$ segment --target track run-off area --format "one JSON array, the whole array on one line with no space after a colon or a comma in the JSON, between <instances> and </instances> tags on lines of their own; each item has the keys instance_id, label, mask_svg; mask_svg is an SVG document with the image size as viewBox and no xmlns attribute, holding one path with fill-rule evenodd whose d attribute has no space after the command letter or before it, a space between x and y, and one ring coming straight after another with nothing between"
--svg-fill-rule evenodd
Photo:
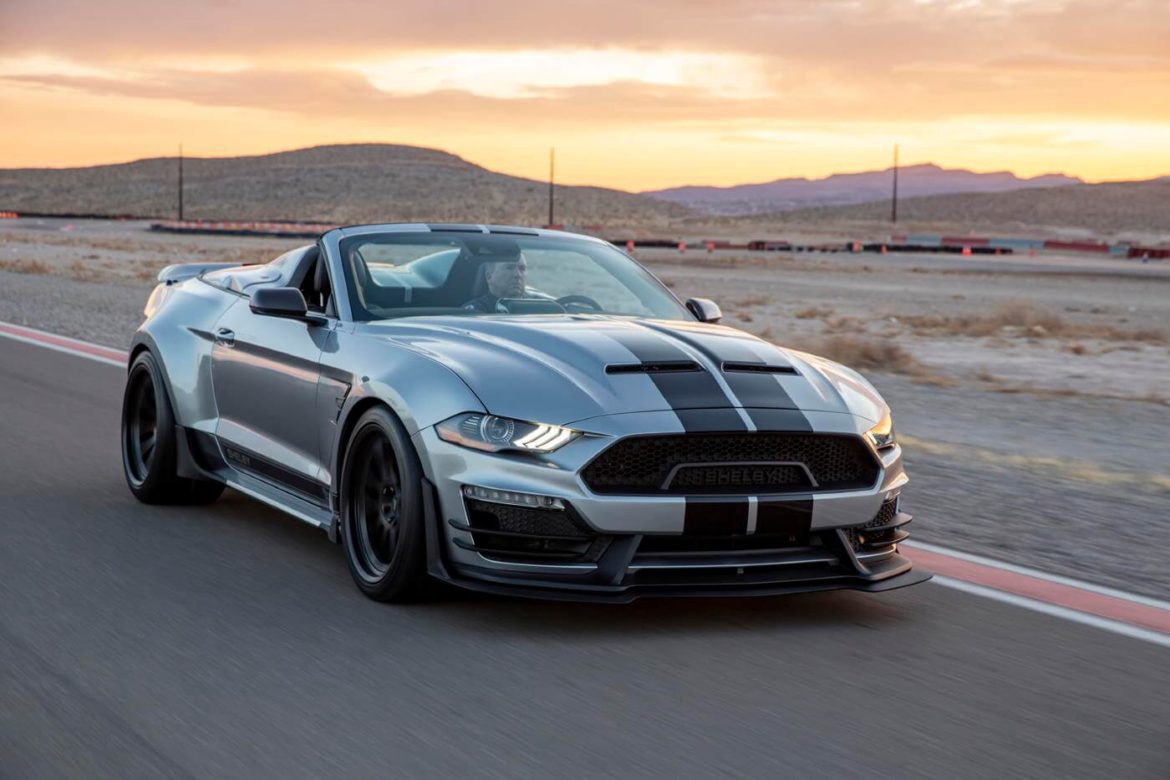
<instances>
[{"instance_id":1,"label":"track run-off area","mask_svg":"<svg viewBox=\"0 0 1170 780\"><path fill-rule=\"evenodd\" d=\"M118 432L125 352L0 322L0 511L5 541L0 546L0 777L271 776L707 776L1026 777L1165 777L1170 761L1170 603L930 545L906 545L915 564L937 574L931 583L883 594L840 592L756 599L644 599L627 606L562 604L448 593L429 603L396 608L368 601L352 585L341 554L320 532L231 491L207 507L150 507L135 502L122 478Z\"/></svg>"}]
</instances>

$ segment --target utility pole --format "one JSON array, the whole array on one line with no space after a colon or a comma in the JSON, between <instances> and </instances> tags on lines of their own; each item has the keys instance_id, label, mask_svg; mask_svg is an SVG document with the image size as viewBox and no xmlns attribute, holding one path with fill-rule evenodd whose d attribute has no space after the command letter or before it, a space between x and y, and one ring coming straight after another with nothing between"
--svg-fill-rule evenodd
<instances>
[{"instance_id":1,"label":"utility pole","mask_svg":"<svg viewBox=\"0 0 1170 780\"><path fill-rule=\"evenodd\" d=\"M183 211L183 148L181 142L179 146L178 167L178 221L184 221Z\"/></svg>"},{"instance_id":2,"label":"utility pole","mask_svg":"<svg viewBox=\"0 0 1170 780\"><path fill-rule=\"evenodd\" d=\"M897 224L897 209L898 187L899 159L899 145L895 143L894 152L893 185L892 204L892 209L891 222Z\"/></svg>"},{"instance_id":3,"label":"utility pole","mask_svg":"<svg viewBox=\"0 0 1170 780\"><path fill-rule=\"evenodd\" d=\"M548 198L548 224L550 227L555 224L554 219L554 184L555 162L555 147L551 147L550 152L549 183Z\"/></svg>"}]
</instances>

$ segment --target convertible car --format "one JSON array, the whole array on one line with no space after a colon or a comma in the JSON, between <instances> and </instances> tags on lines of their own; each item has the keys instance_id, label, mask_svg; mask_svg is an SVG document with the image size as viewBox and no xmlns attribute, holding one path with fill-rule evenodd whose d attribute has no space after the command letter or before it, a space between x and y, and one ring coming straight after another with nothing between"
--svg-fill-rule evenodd
<instances>
[{"instance_id":1,"label":"convertible car","mask_svg":"<svg viewBox=\"0 0 1170 780\"><path fill-rule=\"evenodd\" d=\"M365 595L388 602L417 598L433 580L499 593L575 600L628 601L641 595L765 594L839 588L882 591L925 580L900 550L910 518L899 506L906 479L889 409L868 381L849 368L717 324L721 310L706 298L682 302L631 257L604 241L563 232L480 225L389 224L339 228L264 265L177 265L162 271L131 349L122 416L123 466L131 492L147 503L208 503L228 486L325 531L342 546L353 580Z\"/></svg>"}]
</instances>

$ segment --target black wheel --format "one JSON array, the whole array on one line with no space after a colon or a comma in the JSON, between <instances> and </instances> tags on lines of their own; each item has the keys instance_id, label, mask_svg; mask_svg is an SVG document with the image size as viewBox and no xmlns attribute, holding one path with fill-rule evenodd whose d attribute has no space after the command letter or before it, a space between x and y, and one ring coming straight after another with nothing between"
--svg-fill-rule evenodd
<instances>
[{"instance_id":1,"label":"black wheel","mask_svg":"<svg viewBox=\"0 0 1170 780\"><path fill-rule=\"evenodd\" d=\"M421 490L422 471L417 455L402 424L386 408L378 407L368 411L359 419L346 449L341 482L341 530L348 565L356 585L368 596L378 601L397 602L415 600L426 593L429 579L425 569L425 523Z\"/></svg>"},{"instance_id":2,"label":"black wheel","mask_svg":"<svg viewBox=\"0 0 1170 780\"><path fill-rule=\"evenodd\" d=\"M129 369L123 402L121 432L122 455L125 477L132 493L141 501L152 504L200 504L212 502L222 493L224 486L216 482L182 478L176 475L175 423L171 406L155 360L150 352L142 352Z\"/></svg>"}]
</instances>

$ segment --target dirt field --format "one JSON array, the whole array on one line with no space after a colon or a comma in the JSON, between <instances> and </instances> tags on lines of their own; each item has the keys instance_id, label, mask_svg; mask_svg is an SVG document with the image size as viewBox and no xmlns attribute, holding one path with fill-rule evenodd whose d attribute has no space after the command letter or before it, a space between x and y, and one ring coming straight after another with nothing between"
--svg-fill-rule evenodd
<instances>
[{"instance_id":1,"label":"dirt field","mask_svg":"<svg viewBox=\"0 0 1170 780\"><path fill-rule=\"evenodd\" d=\"M655 251L638 256L681 297L704 296L721 303L728 323L782 344L827 355L864 371L893 405L913 481L905 496L917 538L1163 597L1170 593L1170 574L1159 551L1170 546L1170 305L1170 265L1069 256L974 258L916 255L796 255ZM262 261L304 241L152 234L140 223L21 219L0 223L0 319L116 346L128 344L159 267L181 261Z\"/></svg>"}]
</instances>

